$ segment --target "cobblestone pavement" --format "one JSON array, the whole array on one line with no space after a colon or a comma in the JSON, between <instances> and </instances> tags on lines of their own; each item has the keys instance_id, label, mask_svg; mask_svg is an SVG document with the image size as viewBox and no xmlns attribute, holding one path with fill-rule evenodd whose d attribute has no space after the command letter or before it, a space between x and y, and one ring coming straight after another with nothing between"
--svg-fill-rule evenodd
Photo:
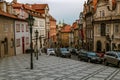
<instances>
[{"instance_id":1,"label":"cobblestone pavement","mask_svg":"<svg viewBox=\"0 0 120 80\"><path fill-rule=\"evenodd\" d=\"M120 70L119 68L104 66L104 65L88 63L86 62L82 62L74 60L63 58L61 58L53 56L47 56L45 55L39 56L39 60L36 60L34 57L34 69L32 70L28 69L30 65L30 55L28 54L23 54L25 55L21 55L5 58L1 60L0 61L0 80L120 80Z\"/></svg>"}]
</instances>

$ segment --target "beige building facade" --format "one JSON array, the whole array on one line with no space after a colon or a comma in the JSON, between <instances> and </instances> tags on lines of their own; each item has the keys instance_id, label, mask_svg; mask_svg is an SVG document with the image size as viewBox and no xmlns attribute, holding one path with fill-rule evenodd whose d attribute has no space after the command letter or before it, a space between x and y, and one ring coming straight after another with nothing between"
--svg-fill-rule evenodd
<instances>
[{"instance_id":1,"label":"beige building facade","mask_svg":"<svg viewBox=\"0 0 120 80\"><path fill-rule=\"evenodd\" d=\"M96 52L103 51L116 50L120 50L120 1L118 0L99 0L98 2L97 0L97 5L96 10L94 16L94 51L98 51Z\"/></svg>"},{"instance_id":2,"label":"beige building facade","mask_svg":"<svg viewBox=\"0 0 120 80\"><path fill-rule=\"evenodd\" d=\"M14 52L14 47L15 49L14 44L14 29L13 31L14 23L14 19L10 17L5 16L1 14L1 10L0 13L0 58L4 58L3 57L15 55ZM6 14L5 12L4 14Z\"/></svg>"}]
</instances>

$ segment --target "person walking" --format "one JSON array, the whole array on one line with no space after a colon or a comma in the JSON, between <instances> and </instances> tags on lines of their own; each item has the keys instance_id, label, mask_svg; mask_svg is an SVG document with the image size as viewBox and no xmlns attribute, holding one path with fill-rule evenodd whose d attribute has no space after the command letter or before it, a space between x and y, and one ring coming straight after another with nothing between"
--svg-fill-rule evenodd
<instances>
[{"instance_id":1,"label":"person walking","mask_svg":"<svg viewBox=\"0 0 120 80\"><path fill-rule=\"evenodd\" d=\"M43 54L42 53L41 49L42 51L42 48L40 48L39 51L39 55Z\"/></svg>"}]
</instances>

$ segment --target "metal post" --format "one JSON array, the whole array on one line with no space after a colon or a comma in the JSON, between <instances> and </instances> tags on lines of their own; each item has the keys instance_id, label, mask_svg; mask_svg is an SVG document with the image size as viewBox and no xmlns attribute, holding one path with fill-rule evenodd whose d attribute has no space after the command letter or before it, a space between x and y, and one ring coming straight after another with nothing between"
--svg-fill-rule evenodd
<instances>
[{"instance_id":1,"label":"metal post","mask_svg":"<svg viewBox=\"0 0 120 80\"><path fill-rule=\"evenodd\" d=\"M32 36L32 27L34 23L34 19L32 15L29 14L28 18L26 19L28 22L29 27L30 25L30 69L33 69L33 49Z\"/></svg>"},{"instance_id":2,"label":"metal post","mask_svg":"<svg viewBox=\"0 0 120 80\"><path fill-rule=\"evenodd\" d=\"M38 30L35 31L36 39L36 60L38 60L38 43L37 45L38 39Z\"/></svg>"},{"instance_id":3,"label":"metal post","mask_svg":"<svg viewBox=\"0 0 120 80\"><path fill-rule=\"evenodd\" d=\"M30 25L30 38L31 40L30 45L31 51L31 55L30 62L31 60L30 67L32 70L33 68L33 55L32 51L33 49L32 36L32 25Z\"/></svg>"}]
</instances>

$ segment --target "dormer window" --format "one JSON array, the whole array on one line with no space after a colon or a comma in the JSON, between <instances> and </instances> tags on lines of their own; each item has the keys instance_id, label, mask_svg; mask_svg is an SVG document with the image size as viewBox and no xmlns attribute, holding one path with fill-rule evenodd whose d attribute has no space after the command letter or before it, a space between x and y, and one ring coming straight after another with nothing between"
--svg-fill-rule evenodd
<instances>
[{"instance_id":1,"label":"dormer window","mask_svg":"<svg viewBox=\"0 0 120 80\"><path fill-rule=\"evenodd\" d=\"M105 15L105 13L103 9L102 11L102 17L106 16Z\"/></svg>"},{"instance_id":2,"label":"dormer window","mask_svg":"<svg viewBox=\"0 0 120 80\"><path fill-rule=\"evenodd\" d=\"M103 9L101 12L100 10L100 17L104 17L105 15L105 13Z\"/></svg>"}]
</instances>

